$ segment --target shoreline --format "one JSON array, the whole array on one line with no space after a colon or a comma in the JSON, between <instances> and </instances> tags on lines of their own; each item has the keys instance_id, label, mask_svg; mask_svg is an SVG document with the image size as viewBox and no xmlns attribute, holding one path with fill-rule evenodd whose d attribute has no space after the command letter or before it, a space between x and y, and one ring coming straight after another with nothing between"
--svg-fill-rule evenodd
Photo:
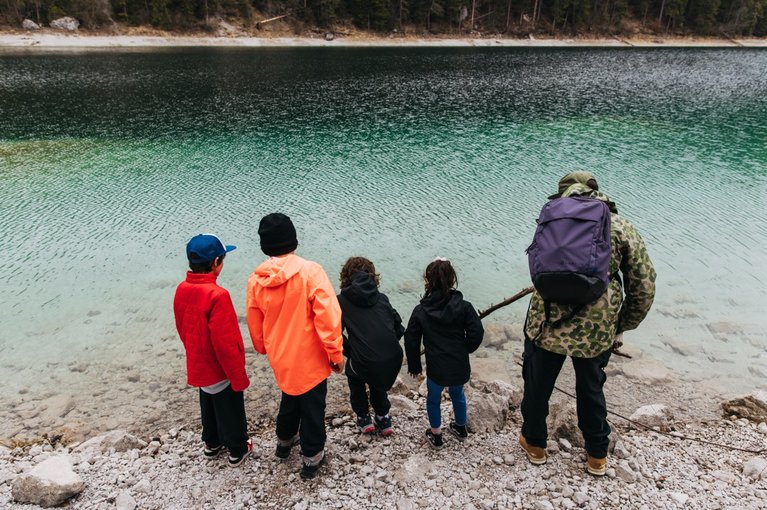
<instances>
[{"instance_id":1,"label":"shoreline","mask_svg":"<svg viewBox=\"0 0 767 510\"><path fill-rule=\"evenodd\" d=\"M502 38L439 38L350 36L338 36L329 42L321 37L290 36L270 37L234 37L198 35L131 35L67 34L42 31L22 33L0 33L0 51L19 49L117 49L213 47L228 48L336 47L353 48L359 47L404 48L437 47L528 47L554 48L563 47L592 48L767 48L767 39L743 39L660 37L636 38L597 38L591 39L569 38L534 39Z\"/></svg>"}]
</instances>

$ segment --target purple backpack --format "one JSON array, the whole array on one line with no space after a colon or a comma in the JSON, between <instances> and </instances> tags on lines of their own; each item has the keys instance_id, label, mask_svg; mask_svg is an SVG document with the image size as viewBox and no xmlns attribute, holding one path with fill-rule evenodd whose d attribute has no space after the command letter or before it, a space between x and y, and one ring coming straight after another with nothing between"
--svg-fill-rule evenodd
<instances>
[{"instance_id":1,"label":"purple backpack","mask_svg":"<svg viewBox=\"0 0 767 510\"><path fill-rule=\"evenodd\" d=\"M535 288L548 306L551 302L582 305L593 302L605 292L610 280L609 268L611 257L611 228L610 209L604 201L588 197L574 196L550 200L542 209L538 219L538 224L532 243L527 250L530 274Z\"/></svg>"}]
</instances>

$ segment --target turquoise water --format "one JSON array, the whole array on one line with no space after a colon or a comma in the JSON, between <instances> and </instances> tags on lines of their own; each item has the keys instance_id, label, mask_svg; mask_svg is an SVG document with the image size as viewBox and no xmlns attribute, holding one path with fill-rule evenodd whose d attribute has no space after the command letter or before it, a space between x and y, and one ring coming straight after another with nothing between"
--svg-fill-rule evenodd
<instances>
[{"instance_id":1,"label":"turquoise water","mask_svg":"<svg viewBox=\"0 0 767 510\"><path fill-rule=\"evenodd\" d=\"M480 309L529 284L525 255L539 210L563 173L587 168L644 236L658 271L657 303L641 330L626 334L626 340L688 380L716 379L726 391L763 387L767 371L767 202L767 51L716 49L231 49L73 53L0 53L0 235L4 260L0 273L0 371L2 399L49 397L64 388L75 396L118 380L126 367L145 367L139 386L179 379L183 371L170 308L175 285L184 277L184 242L199 231L212 231L239 248L228 258L221 280L243 315L246 277L262 259L256 230L261 215L277 210L288 213L297 225L301 255L323 263L335 284L344 258L359 254L373 259L383 276L382 287L406 319L420 296L422 268L437 255L452 258L459 272L459 288ZM518 304L492 315L492 320L520 325L526 304Z\"/></svg>"}]
</instances>

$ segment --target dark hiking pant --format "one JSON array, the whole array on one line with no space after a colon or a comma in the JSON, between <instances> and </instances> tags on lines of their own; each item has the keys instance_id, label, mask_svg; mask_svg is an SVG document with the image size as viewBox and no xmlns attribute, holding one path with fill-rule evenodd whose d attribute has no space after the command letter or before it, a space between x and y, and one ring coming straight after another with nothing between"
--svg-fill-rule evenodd
<instances>
[{"instance_id":1,"label":"dark hiking pant","mask_svg":"<svg viewBox=\"0 0 767 510\"><path fill-rule=\"evenodd\" d=\"M223 390L215 394L209 394L199 390L202 425L202 439L208 446L213 447L224 445L229 451L232 456L239 456L247 452L247 424L244 405L244 393L233 391L230 384Z\"/></svg>"},{"instance_id":2,"label":"dark hiking pant","mask_svg":"<svg viewBox=\"0 0 767 510\"><path fill-rule=\"evenodd\" d=\"M529 445L545 448L547 440L546 420L549 409L548 403L559 373L567 356L544 350L529 340L525 340L523 367L524 393L521 409L523 420L522 433ZM583 435L586 450L592 457L601 458L607 457L610 428L607 422L607 411L603 388L606 378L604 370L609 360L612 350L608 350L594 358L571 357L576 379L576 387L578 426Z\"/></svg>"},{"instance_id":3,"label":"dark hiking pant","mask_svg":"<svg viewBox=\"0 0 767 510\"><path fill-rule=\"evenodd\" d=\"M299 434L302 453L305 457L312 457L324 450L326 435L324 419L327 389L327 379L323 381L305 393L295 396L282 392L282 397L277 417L276 432L279 439L286 441Z\"/></svg>"},{"instance_id":4,"label":"dark hiking pant","mask_svg":"<svg viewBox=\"0 0 767 510\"><path fill-rule=\"evenodd\" d=\"M353 410L357 416L367 416L369 412L369 405L371 405L375 413L379 416L384 416L388 414L390 409L390 404L386 390L377 387L369 384L353 370L350 360L347 360L346 369L346 373L348 384L350 391L350 403ZM366 385L369 390L369 399L366 389Z\"/></svg>"}]
</instances>

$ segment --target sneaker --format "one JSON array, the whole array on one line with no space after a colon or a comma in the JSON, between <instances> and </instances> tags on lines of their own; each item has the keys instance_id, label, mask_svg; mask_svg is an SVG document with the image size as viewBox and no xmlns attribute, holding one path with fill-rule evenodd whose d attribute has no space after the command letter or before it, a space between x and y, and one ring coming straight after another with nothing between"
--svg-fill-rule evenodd
<instances>
[{"instance_id":1,"label":"sneaker","mask_svg":"<svg viewBox=\"0 0 767 510\"><path fill-rule=\"evenodd\" d=\"M382 436L387 437L393 434L393 429L391 417L388 414L379 418L376 414L373 418L376 429L380 432Z\"/></svg>"},{"instance_id":2,"label":"sneaker","mask_svg":"<svg viewBox=\"0 0 767 510\"><path fill-rule=\"evenodd\" d=\"M597 458L587 455L587 472L595 476L605 476L606 470L607 458Z\"/></svg>"},{"instance_id":3,"label":"sneaker","mask_svg":"<svg viewBox=\"0 0 767 510\"><path fill-rule=\"evenodd\" d=\"M323 450L321 458L316 463L310 464L306 461L310 460L305 457L299 475L302 480L310 480L315 478L319 470L325 463L326 457Z\"/></svg>"},{"instance_id":4,"label":"sneaker","mask_svg":"<svg viewBox=\"0 0 767 510\"><path fill-rule=\"evenodd\" d=\"M287 459L289 456L293 446L299 443L299 435L297 434L291 438L287 440L282 440L278 438L278 443L276 447L275 456L281 459Z\"/></svg>"},{"instance_id":5,"label":"sneaker","mask_svg":"<svg viewBox=\"0 0 767 510\"><path fill-rule=\"evenodd\" d=\"M375 427L369 415L363 416L358 416L356 423L358 430L363 434L371 434L375 431Z\"/></svg>"},{"instance_id":6,"label":"sneaker","mask_svg":"<svg viewBox=\"0 0 767 510\"><path fill-rule=\"evenodd\" d=\"M468 430L466 425L462 425L460 426L455 423L457 422L450 422L449 427L450 432L454 434L459 441L464 441L468 436Z\"/></svg>"},{"instance_id":7,"label":"sneaker","mask_svg":"<svg viewBox=\"0 0 767 510\"><path fill-rule=\"evenodd\" d=\"M230 454L228 458L228 462L230 467L236 467L240 465L245 459L249 455L250 455L253 449L252 439L248 439L246 446L246 451L239 456L233 456Z\"/></svg>"},{"instance_id":8,"label":"sneaker","mask_svg":"<svg viewBox=\"0 0 767 510\"><path fill-rule=\"evenodd\" d=\"M519 439L519 443L525 451L528 459L532 464L537 465L541 465L547 463L547 456L544 448L529 445L523 435L520 434Z\"/></svg>"},{"instance_id":9,"label":"sneaker","mask_svg":"<svg viewBox=\"0 0 767 510\"><path fill-rule=\"evenodd\" d=\"M426 436L430 444L433 448L438 450L443 447L443 440L442 433L438 434L434 434L430 429L426 429Z\"/></svg>"},{"instance_id":10,"label":"sneaker","mask_svg":"<svg viewBox=\"0 0 767 510\"><path fill-rule=\"evenodd\" d=\"M205 443L203 453L206 458L211 459L216 458L223 449L222 445L215 446L211 446Z\"/></svg>"}]
</instances>

